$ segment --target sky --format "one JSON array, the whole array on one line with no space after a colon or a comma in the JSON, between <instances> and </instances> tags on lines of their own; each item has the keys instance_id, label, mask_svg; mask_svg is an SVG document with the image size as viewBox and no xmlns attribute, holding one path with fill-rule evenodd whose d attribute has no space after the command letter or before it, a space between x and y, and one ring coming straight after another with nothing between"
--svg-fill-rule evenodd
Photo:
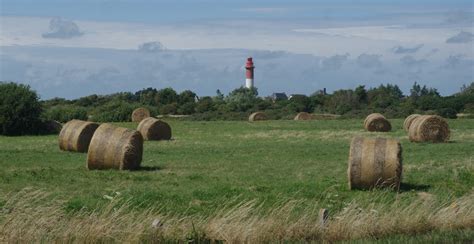
<instances>
[{"instance_id":1,"label":"sky","mask_svg":"<svg viewBox=\"0 0 474 244\"><path fill-rule=\"evenodd\" d=\"M81 0L0 0L0 81L11 81L28 84L37 91L42 99L57 97L75 98L92 94L105 94L124 91L134 92L147 87L163 88L171 87L178 91L193 90L200 96L214 95L217 89L226 93L245 84L244 66L247 56L253 56L255 65L255 85L263 97L279 91L289 94L310 94L324 88L330 92L340 89L352 89L359 85L374 87L387 83L396 84L406 93L415 82L438 89L442 95L449 95L459 91L462 85L474 82L474 1L404 0L395 1L365 0L360 1L248 0L235 1L225 0Z\"/></svg>"}]
</instances>

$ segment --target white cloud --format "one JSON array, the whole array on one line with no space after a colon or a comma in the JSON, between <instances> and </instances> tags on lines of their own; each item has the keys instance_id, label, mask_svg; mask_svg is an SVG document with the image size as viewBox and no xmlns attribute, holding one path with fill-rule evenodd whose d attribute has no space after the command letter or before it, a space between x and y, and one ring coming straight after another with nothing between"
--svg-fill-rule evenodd
<instances>
[{"instance_id":1,"label":"white cloud","mask_svg":"<svg viewBox=\"0 0 474 244\"><path fill-rule=\"evenodd\" d=\"M396 54L410 54L415 53L419 50L425 45L421 44L420 44L413 47L409 47L397 46L393 48L393 52Z\"/></svg>"},{"instance_id":2,"label":"white cloud","mask_svg":"<svg viewBox=\"0 0 474 244\"><path fill-rule=\"evenodd\" d=\"M54 18L50 20L49 28L49 32L43 33L42 36L44 38L51 38L68 39L76 37L82 36L83 34L80 30L77 24L72 21L68 20L65 20L59 17Z\"/></svg>"},{"instance_id":3,"label":"white cloud","mask_svg":"<svg viewBox=\"0 0 474 244\"><path fill-rule=\"evenodd\" d=\"M350 55L347 52L346 54L340 55L336 55L323 59L321 64L323 69L334 70L340 69L342 66L347 60Z\"/></svg>"},{"instance_id":4,"label":"white cloud","mask_svg":"<svg viewBox=\"0 0 474 244\"><path fill-rule=\"evenodd\" d=\"M418 28L407 28L403 26L342 26L336 27L320 26L316 28L310 23L275 23L258 21L206 22L187 23L171 25L149 25L134 23L122 23L79 21L74 22L83 34L79 39L43 38L42 34L48 31L49 18L26 18L1 16L2 25L0 45L2 67L0 79L27 81L45 97L59 96L74 97L96 93L105 93L119 91L134 91L143 87L158 87L171 86L178 90L191 89L202 95L213 95L217 88L226 92L242 85L243 73L241 69L246 57L254 56L257 68L255 75L257 85L262 96L277 91L286 91L290 93L308 93L325 87L329 89L351 88L363 82L369 86L388 81L409 89L415 76L418 81L425 80L445 93L450 93L464 83L473 80L472 68L473 52L465 49L465 45L452 45L445 43L446 39L456 34L461 30L442 27ZM394 53L393 47L400 47L400 52L411 55L403 57ZM458 58L457 53L465 53Z\"/></svg>"},{"instance_id":5,"label":"white cloud","mask_svg":"<svg viewBox=\"0 0 474 244\"><path fill-rule=\"evenodd\" d=\"M163 45L158 41L155 41L151 42L146 42L139 45L138 50L144 52L157 52L161 51L165 49Z\"/></svg>"},{"instance_id":6,"label":"white cloud","mask_svg":"<svg viewBox=\"0 0 474 244\"><path fill-rule=\"evenodd\" d=\"M457 34L451 37L446 40L446 43L469 43L473 41L474 39L474 35L470 32L462 31Z\"/></svg>"},{"instance_id":7,"label":"white cloud","mask_svg":"<svg viewBox=\"0 0 474 244\"><path fill-rule=\"evenodd\" d=\"M1 46L30 45L93 48L134 49L145 42L151 42L157 40L169 49L213 49L234 48L255 49L275 51L281 51L322 56L331 56L340 53L349 53L355 57L364 53L386 53L395 46L408 47L416 47L419 43L423 43L427 50L436 48L440 50L440 55L448 56L450 53L463 51L462 47L457 47L453 45L445 51L445 40L455 34L455 31L448 28L405 28L401 26L352 26L333 28L329 28L322 26L318 28L306 28L312 23L276 23L261 21L200 22L171 25L154 25L134 23L75 21L76 25L81 27L83 35L79 38L64 39L52 38L44 39L41 35L46 32L49 22L48 18L13 17L1 16L2 25ZM387 58L399 59L388 54Z\"/></svg>"},{"instance_id":8,"label":"white cloud","mask_svg":"<svg viewBox=\"0 0 474 244\"><path fill-rule=\"evenodd\" d=\"M377 68L383 65L381 59L382 55L372 54L362 54L357 57L357 61L356 61L359 66L365 68Z\"/></svg>"}]
</instances>

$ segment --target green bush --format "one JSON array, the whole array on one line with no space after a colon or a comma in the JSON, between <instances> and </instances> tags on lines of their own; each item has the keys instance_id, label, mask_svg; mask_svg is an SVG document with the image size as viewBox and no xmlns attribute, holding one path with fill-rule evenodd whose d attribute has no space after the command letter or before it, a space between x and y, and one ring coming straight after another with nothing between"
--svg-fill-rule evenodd
<instances>
[{"instance_id":1,"label":"green bush","mask_svg":"<svg viewBox=\"0 0 474 244\"><path fill-rule=\"evenodd\" d=\"M172 104L168 104L161 106L159 110L160 114L164 115L173 114L177 114L177 103L170 103Z\"/></svg>"},{"instance_id":2,"label":"green bush","mask_svg":"<svg viewBox=\"0 0 474 244\"><path fill-rule=\"evenodd\" d=\"M450 108L442 108L437 110L437 114L445 118L448 118L453 119L457 118L457 113L454 109Z\"/></svg>"},{"instance_id":3,"label":"green bush","mask_svg":"<svg viewBox=\"0 0 474 244\"><path fill-rule=\"evenodd\" d=\"M70 105L58 105L50 108L45 111L44 115L45 119L50 120L55 120L63 123L69 121L73 119L87 120L88 119L87 110L86 108L80 106Z\"/></svg>"},{"instance_id":4,"label":"green bush","mask_svg":"<svg viewBox=\"0 0 474 244\"><path fill-rule=\"evenodd\" d=\"M187 102L189 103L185 103L179 106L178 111L177 109L178 114L186 115L190 115L194 113L195 113L195 109L196 105L195 102Z\"/></svg>"},{"instance_id":5,"label":"green bush","mask_svg":"<svg viewBox=\"0 0 474 244\"><path fill-rule=\"evenodd\" d=\"M5 135L15 135L32 134L40 132L41 126L40 116L42 111L40 102L38 101L38 97L35 91L32 91L28 85L18 84L10 82L8 83L0 82L0 134Z\"/></svg>"},{"instance_id":6,"label":"green bush","mask_svg":"<svg viewBox=\"0 0 474 244\"><path fill-rule=\"evenodd\" d=\"M98 122L127 122L131 121L131 115L134 109L138 107L143 107L139 104L134 104L123 101L119 101L115 100L117 101L112 101L102 106L98 107L93 111L91 120Z\"/></svg>"}]
</instances>

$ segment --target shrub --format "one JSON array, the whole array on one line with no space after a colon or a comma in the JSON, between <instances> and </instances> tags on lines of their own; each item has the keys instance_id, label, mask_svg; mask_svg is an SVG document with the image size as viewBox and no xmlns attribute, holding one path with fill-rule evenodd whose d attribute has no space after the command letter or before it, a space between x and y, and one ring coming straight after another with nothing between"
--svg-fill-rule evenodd
<instances>
[{"instance_id":1,"label":"shrub","mask_svg":"<svg viewBox=\"0 0 474 244\"><path fill-rule=\"evenodd\" d=\"M34 133L39 133L41 125L40 116L42 111L40 102L38 101L38 97L35 91L32 91L28 85L18 84L12 82L8 83L0 82L0 134L5 135L20 135Z\"/></svg>"},{"instance_id":2,"label":"shrub","mask_svg":"<svg viewBox=\"0 0 474 244\"><path fill-rule=\"evenodd\" d=\"M194 102L188 102L190 103L186 103L179 106L178 110L178 114L189 115L194 113L195 112L195 108L196 106Z\"/></svg>"},{"instance_id":3,"label":"shrub","mask_svg":"<svg viewBox=\"0 0 474 244\"><path fill-rule=\"evenodd\" d=\"M80 106L72 105L58 105L50 108L45 111L44 115L45 119L50 120L55 120L63 123L69 121L73 119L86 120L88 119L87 110L86 108Z\"/></svg>"},{"instance_id":4,"label":"shrub","mask_svg":"<svg viewBox=\"0 0 474 244\"><path fill-rule=\"evenodd\" d=\"M177 103L173 103L169 104L161 106L159 110L160 114L164 115L171 114L176 114L177 112Z\"/></svg>"},{"instance_id":5,"label":"shrub","mask_svg":"<svg viewBox=\"0 0 474 244\"><path fill-rule=\"evenodd\" d=\"M437 110L437 114L445 118L448 118L453 119L457 118L457 113L454 109L450 108L442 108Z\"/></svg>"},{"instance_id":6,"label":"shrub","mask_svg":"<svg viewBox=\"0 0 474 244\"><path fill-rule=\"evenodd\" d=\"M131 121L131 116L134 109L143 105L138 104L133 104L122 101L115 100L117 101L112 101L106 104L95 109L92 115L92 120L98 122L127 122Z\"/></svg>"}]
</instances>

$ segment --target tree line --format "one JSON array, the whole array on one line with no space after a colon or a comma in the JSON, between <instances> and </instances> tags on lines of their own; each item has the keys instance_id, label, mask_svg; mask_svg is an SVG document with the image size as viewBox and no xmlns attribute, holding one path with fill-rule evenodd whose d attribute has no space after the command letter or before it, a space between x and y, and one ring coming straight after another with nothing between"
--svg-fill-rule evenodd
<instances>
[{"instance_id":1,"label":"tree line","mask_svg":"<svg viewBox=\"0 0 474 244\"><path fill-rule=\"evenodd\" d=\"M73 119L93 120L99 122L115 122L130 121L132 111L139 107L147 107L153 115L167 115L171 114L190 115L189 119L198 120L240 120L247 119L249 114L256 111L264 111L270 119L292 119L297 112L322 113L337 114L347 118L361 118L373 112L383 113L387 117L405 117L412 113L431 114L437 114L447 118L455 118L458 113L474 114L474 82L469 85L464 85L457 93L447 96L441 96L436 89L414 83L408 94L404 94L397 85L385 84L372 88L367 88L361 85L353 89L343 89L335 91L331 94L326 94L318 91L308 96L304 95L294 95L287 99L277 99L259 96L256 88L249 89L242 87L236 89L225 95L218 90L214 96L208 96L198 97L196 93L190 90L186 90L179 93L171 88L158 89L154 88L147 88L134 92L123 92L106 95L91 95L75 99L54 98L49 100L39 101L36 92L31 90L29 86L10 82L0 82L0 126L4 135L7 127L22 127L30 123L32 117L37 117L38 121L53 120L64 122Z\"/></svg>"},{"instance_id":2,"label":"tree line","mask_svg":"<svg viewBox=\"0 0 474 244\"><path fill-rule=\"evenodd\" d=\"M364 86L359 86L354 89L343 89L335 91L331 94L325 94L318 91L308 96L304 95L294 95L287 99L275 100L272 96L264 97L259 96L256 88L249 89L242 87L236 89L225 95L217 90L215 96L208 96L198 97L195 92L188 90L178 93L171 88L158 89L154 88L146 88L134 93L124 92L107 95L92 95L72 100L56 98L41 102L49 118L61 121L65 121L80 114L84 118L90 118L96 121L129 121L131 112L136 108L142 106L146 107L155 115L167 115L171 114L192 115L192 119L203 120L235 120L246 119L249 113L257 111L264 111L273 119L280 119L291 118L299 112L339 114L345 117L364 117L371 112L379 112L389 117L405 117L413 113L422 113L437 114L447 118L456 118L457 113L474 113L474 83L461 87L459 92L449 96L441 96L436 89L414 83L409 93L405 95L397 85L388 84L368 89Z\"/></svg>"}]
</instances>

